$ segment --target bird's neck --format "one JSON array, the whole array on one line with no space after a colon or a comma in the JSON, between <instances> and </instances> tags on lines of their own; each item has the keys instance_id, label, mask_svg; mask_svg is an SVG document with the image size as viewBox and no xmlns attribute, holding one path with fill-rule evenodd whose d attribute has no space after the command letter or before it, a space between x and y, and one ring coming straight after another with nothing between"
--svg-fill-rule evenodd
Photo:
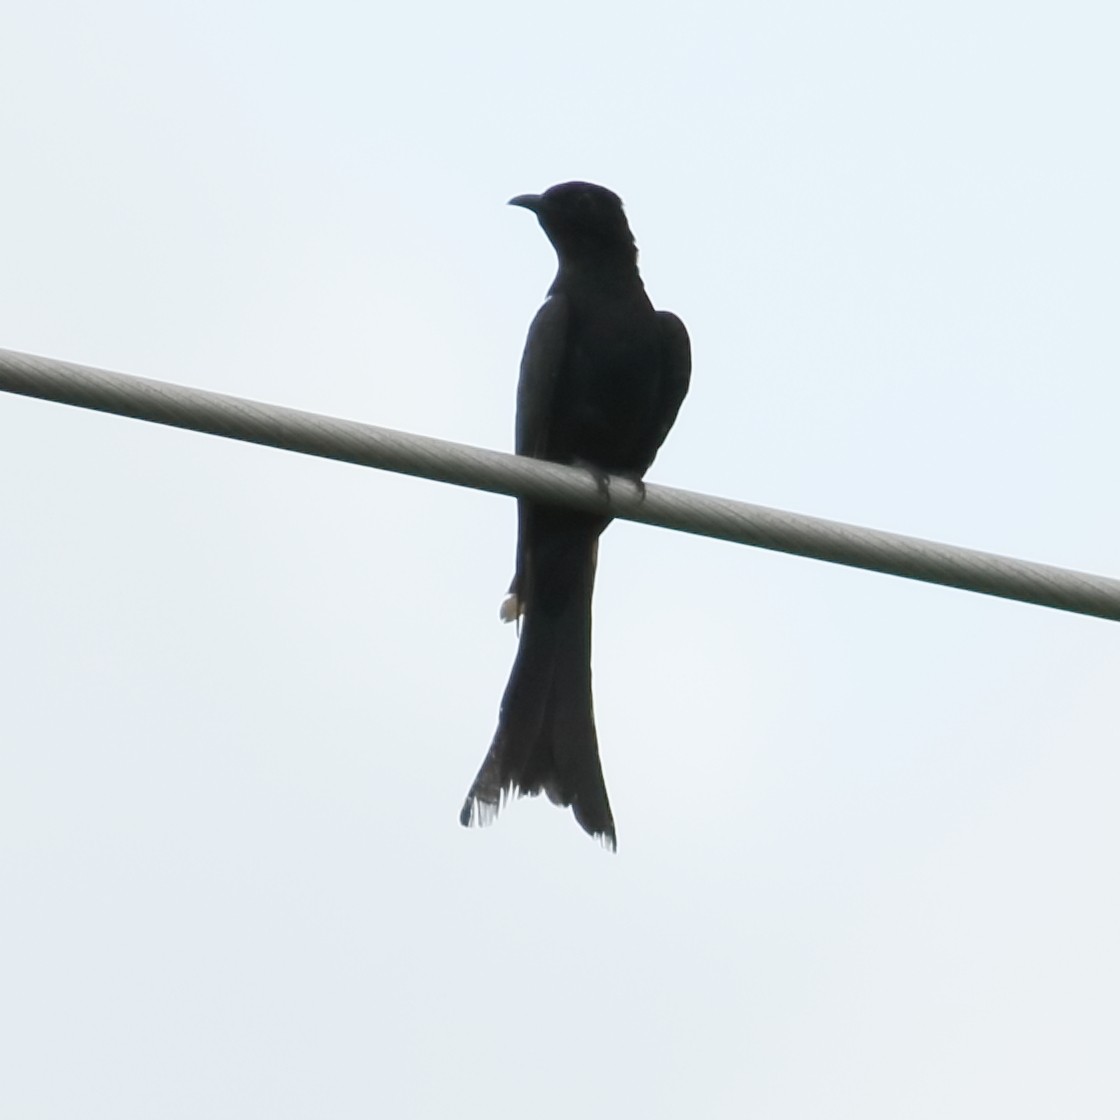
<instances>
[{"instance_id":1,"label":"bird's neck","mask_svg":"<svg viewBox=\"0 0 1120 1120\"><path fill-rule=\"evenodd\" d=\"M631 286L636 282L640 283L636 251L621 251L610 254L597 254L593 257L580 257L561 258L552 290L559 291L574 285L585 286L589 288L606 289Z\"/></svg>"}]
</instances>

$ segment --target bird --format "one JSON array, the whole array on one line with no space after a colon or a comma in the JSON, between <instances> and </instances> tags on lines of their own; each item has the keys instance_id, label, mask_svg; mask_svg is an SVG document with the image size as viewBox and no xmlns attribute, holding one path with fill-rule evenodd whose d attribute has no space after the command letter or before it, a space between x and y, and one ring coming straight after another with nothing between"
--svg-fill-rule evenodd
<instances>
[{"instance_id":1,"label":"bird","mask_svg":"<svg viewBox=\"0 0 1120 1120\"><path fill-rule=\"evenodd\" d=\"M639 274L637 248L619 195L602 186L576 180L512 198L509 204L532 212L555 250L559 266L544 303L531 322L521 362L516 401L515 453L588 469L607 494L611 474L640 483L676 419L691 380L690 335L677 315L654 309ZM591 672L591 613L599 540L611 517L519 499L515 573L499 615L519 625L518 645L491 745L460 812L462 825L490 824L510 796L545 794L556 805L570 806L579 825L608 849L617 850L616 830L601 766L593 708Z\"/></svg>"}]
</instances>

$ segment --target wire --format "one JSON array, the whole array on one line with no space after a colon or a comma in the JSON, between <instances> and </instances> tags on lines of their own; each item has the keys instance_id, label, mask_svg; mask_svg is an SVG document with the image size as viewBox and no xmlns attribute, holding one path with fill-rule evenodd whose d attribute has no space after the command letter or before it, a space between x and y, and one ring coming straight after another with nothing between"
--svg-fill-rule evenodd
<instances>
[{"instance_id":1,"label":"wire","mask_svg":"<svg viewBox=\"0 0 1120 1120\"><path fill-rule=\"evenodd\" d=\"M671 529L1092 616L1120 621L1120 580L1050 566L653 484L641 488L626 479L611 479L606 495L586 470L483 449L245 399L0 349L0 389L8 392L502 494L585 510Z\"/></svg>"}]
</instances>

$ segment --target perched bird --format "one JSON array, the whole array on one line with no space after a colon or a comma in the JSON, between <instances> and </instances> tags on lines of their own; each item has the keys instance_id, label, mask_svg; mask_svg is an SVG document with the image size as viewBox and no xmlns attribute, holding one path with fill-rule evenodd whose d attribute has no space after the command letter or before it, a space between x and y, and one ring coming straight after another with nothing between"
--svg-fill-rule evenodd
<instances>
[{"instance_id":1,"label":"perched bird","mask_svg":"<svg viewBox=\"0 0 1120 1120\"><path fill-rule=\"evenodd\" d=\"M689 385L691 361L688 333L676 315L653 309L637 269L637 249L619 197L603 186L569 181L539 194L514 197L509 203L533 212L558 255L558 273L528 332L518 384L515 446L517 454L590 468L603 486L611 473L639 481L648 469L676 417ZM545 792L554 803L571 807L581 827L614 850L616 833L600 764L591 690L591 607L599 538L610 518L519 500L515 575L501 613L504 620L521 620L519 644L490 748L459 816L463 825L492 822L506 796Z\"/></svg>"}]
</instances>

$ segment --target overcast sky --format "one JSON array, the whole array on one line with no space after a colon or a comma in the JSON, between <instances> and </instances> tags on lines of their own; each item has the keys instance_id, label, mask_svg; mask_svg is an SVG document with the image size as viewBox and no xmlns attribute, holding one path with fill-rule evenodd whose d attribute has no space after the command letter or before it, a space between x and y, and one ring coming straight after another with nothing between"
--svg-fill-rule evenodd
<instances>
[{"instance_id":1,"label":"overcast sky","mask_svg":"<svg viewBox=\"0 0 1120 1120\"><path fill-rule=\"evenodd\" d=\"M38 1120L359 1117L1097 1118L1120 1113L1117 625L623 523L603 538L595 612L595 704L620 850L610 856L545 800L516 802L490 830L463 831L456 814L489 742L517 638L496 614L513 565L512 500L0 394L0 1115ZM1106 574L1120 575L1118 33L1113 3L692 3L257 4L17 3L0 35L0 346L509 450L519 350L555 264L536 222L504 201L573 177L607 184L625 199L654 304L680 313L694 338L693 388L650 480Z\"/></svg>"}]
</instances>

